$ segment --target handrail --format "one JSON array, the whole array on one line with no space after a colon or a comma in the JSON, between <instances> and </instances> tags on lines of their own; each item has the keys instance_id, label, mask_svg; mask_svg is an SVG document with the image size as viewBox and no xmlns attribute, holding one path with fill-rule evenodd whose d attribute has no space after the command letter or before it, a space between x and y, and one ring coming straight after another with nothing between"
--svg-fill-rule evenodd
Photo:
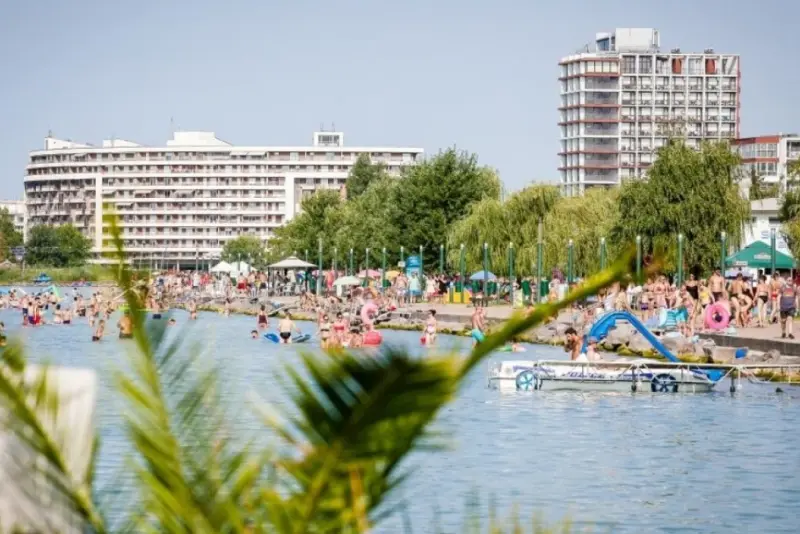
<instances>
[{"instance_id":1,"label":"handrail","mask_svg":"<svg viewBox=\"0 0 800 534\"><path fill-rule=\"evenodd\" d=\"M649 360L641 362L620 362L598 361L553 360L534 360L532 366L539 366L543 364L552 365L570 365L593 366L620 367L641 366L643 365L655 367L670 367L674 368L687 367L715 369L796 369L800 370L800 364L720 364L685 362L664 362L656 360Z\"/></svg>"}]
</instances>

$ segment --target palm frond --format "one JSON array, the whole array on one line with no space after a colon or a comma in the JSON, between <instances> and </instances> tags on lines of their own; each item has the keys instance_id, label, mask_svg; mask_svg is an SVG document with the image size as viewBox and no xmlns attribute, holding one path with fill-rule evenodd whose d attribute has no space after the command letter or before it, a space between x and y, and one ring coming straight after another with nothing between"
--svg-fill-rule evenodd
<instances>
[{"instance_id":1,"label":"palm frond","mask_svg":"<svg viewBox=\"0 0 800 534\"><path fill-rule=\"evenodd\" d=\"M197 349L188 357L182 357L181 334L169 342L164 321L146 323L140 296L134 291L132 276L127 267L116 217L107 216L120 267L118 283L124 292L131 316L136 350L130 351L132 374L117 376L118 388L127 402L128 410L125 416L129 435L138 457L133 466L140 491L143 514L135 520L141 530L194 533L244 532L248 529L244 503L263 471L264 459L247 448L237 450L225 431L215 369L200 370L196 362Z\"/></svg>"}]
</instances>

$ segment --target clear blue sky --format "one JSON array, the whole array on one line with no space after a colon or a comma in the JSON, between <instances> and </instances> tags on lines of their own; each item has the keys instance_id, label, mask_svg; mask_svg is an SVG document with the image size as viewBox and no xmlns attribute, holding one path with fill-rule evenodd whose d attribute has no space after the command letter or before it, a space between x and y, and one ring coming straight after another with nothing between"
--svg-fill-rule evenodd
<instances>
[{"instance_id":1,"label":"clear blue sky","mask_svg":"<svg viewBox=\"0 0 800 534\"><path fill-rule=\"evenodd\" d=\"M497 168L508 189L517 189L532 181L557 180L558 59L593 39L595 32L622 27L655 27L661 31L662 48L697 50L709 47L743 56L743 136L800 130L800 78L795 31L800 20L800 1L768 0L756 3L733 0L612 1L472 1L466 0L340 1L105 1L4 0L0 4L0 198L21 198L27 151L40 148L48 129L59 137L98 143L111 135L148 144L162 144L169 134L171 116L177 128L213 130L223 139L240 144L306 144L322 122L345 132L347 144L420 146L430 153L452 145L479 153L480 161Z\"/></svg>"}]
</instances>

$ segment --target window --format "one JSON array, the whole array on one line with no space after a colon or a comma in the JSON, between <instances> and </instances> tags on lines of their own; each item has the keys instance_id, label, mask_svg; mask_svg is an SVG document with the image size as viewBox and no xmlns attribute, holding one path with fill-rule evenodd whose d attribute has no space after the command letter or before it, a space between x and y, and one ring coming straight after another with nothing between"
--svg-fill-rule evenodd
<instances>
[{"instance_id":1,"label":"window","mask_svg":"<svg viewBox=\"0 0 800 534\"><path fill-rule=\"evenodd\" d=\"M647 74L652 73L652 57L646 56L640 56L639 61L639 73L643 74Z\"/></svg>"}]
</instances>

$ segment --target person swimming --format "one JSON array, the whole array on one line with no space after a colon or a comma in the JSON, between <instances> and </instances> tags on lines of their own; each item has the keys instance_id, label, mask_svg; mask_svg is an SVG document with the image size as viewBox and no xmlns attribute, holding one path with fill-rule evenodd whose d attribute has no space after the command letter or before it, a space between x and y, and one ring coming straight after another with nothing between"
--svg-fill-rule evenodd
<instances>
[{"instance_id":1,"label":"person swimming","mask_svg":"<svg viewBox=\"0 0 800 534\"><path fill-rule=\"evenodd\" d=\"M259 335L257 330L252 330L251 333L251 339L259 339Z\"/></svg>"}]
</instances>

